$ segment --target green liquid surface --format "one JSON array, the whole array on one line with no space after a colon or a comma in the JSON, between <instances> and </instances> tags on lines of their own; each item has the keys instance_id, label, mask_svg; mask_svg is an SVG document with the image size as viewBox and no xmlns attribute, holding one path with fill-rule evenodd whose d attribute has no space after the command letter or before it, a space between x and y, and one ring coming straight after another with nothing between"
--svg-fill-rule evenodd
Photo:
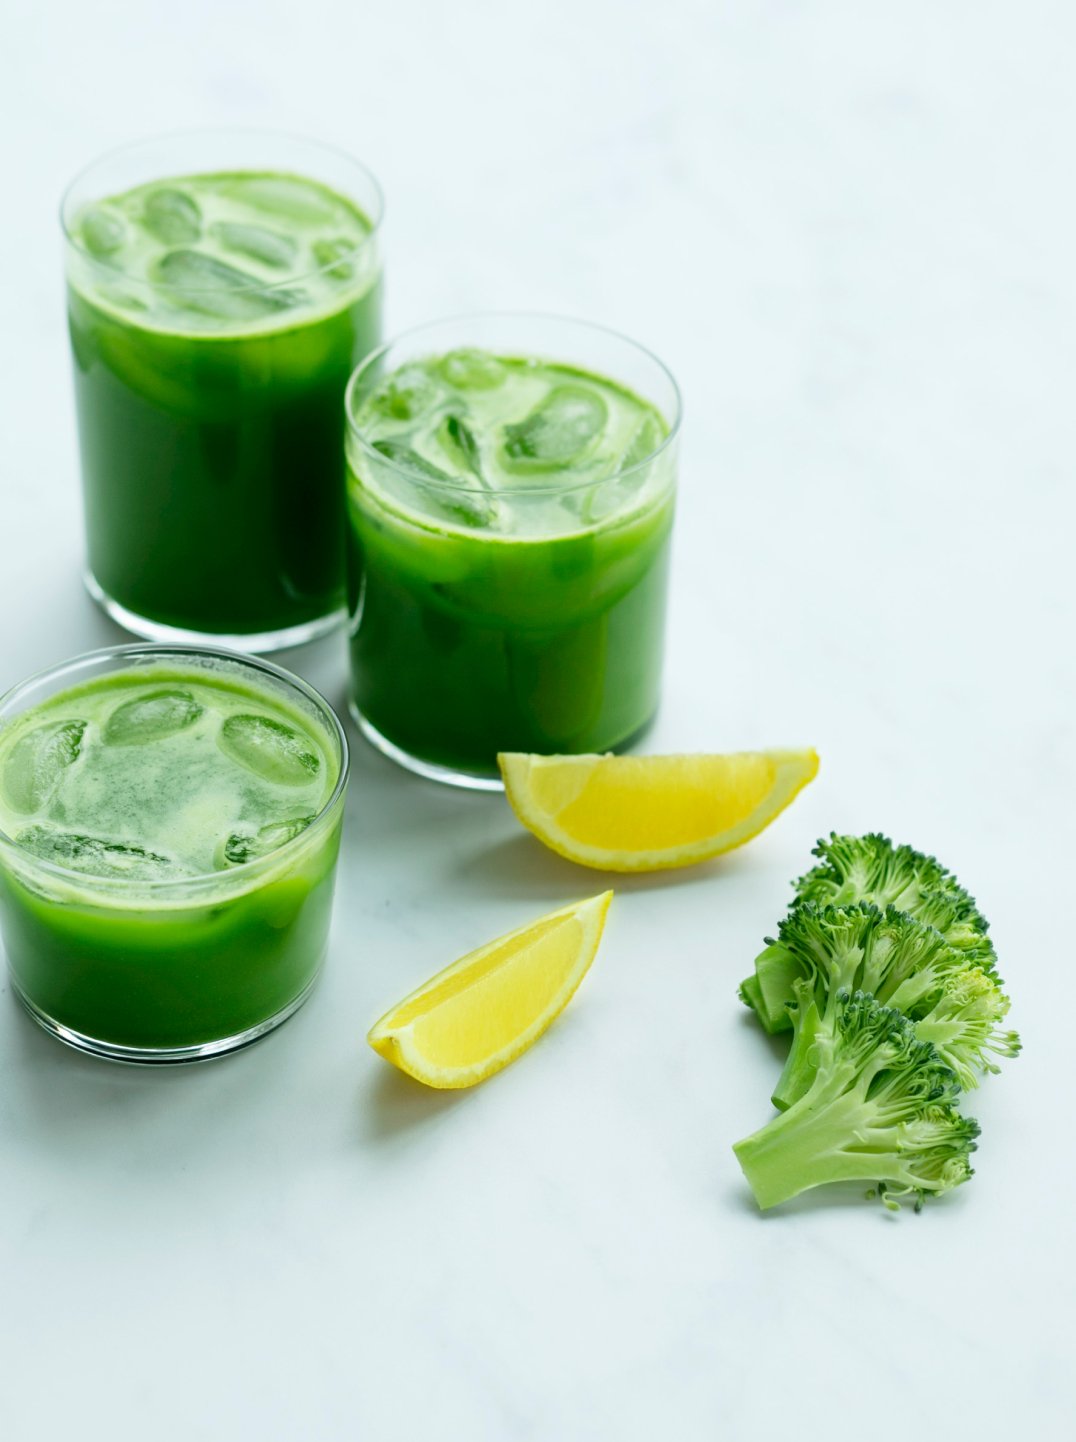
<instances>
[{"instance_id":1,"label":"green liquid surface","mask_svg":"<svg viewBox=\"0 0 1076 1442\"><path fill-rule=\"evenodd\" d=\"M389 741L423 762L482 775L494 773L497 750L596 752L624 745L645 727L657 706L675 473L667 422L654 406L610 379L550 361L467 350L410 362L358 399L349 451L353 695L360 713Z\"/></svg>"},{"instance_id":2,"label":"green liquid surface","mask_svg":"<svg viewBox=\"0 0 1076 1442\"><path fill-rule=\"evenodd\" d=\"M120 1046L154 1049L192 1046L239 1034L283 1010L307 988L320 963L328 922L340 814L307 832L332 797L340 773L333 742L312 716L227 672L160 665L112 675L59 694L0 730L0 911L9 961L19 989L44 1014L83 1035Z\"/></svg>"},{"instance_id":3,"label":"green liquid surface","mask_svg":"<svg viewBox=\"0 0 1076 1442\"><path fill-rule=\"evenodd\" d=\"M285 174L219 173L171 178L90 204L74 219L68 255L69 322L74 356L90 569L104 591L127 610L159 624L206 633L249 635L307 625L343 605L343 452L339 411L348 375L380 337L380 279L376 244L367 218L346 198L311 180Z\"/></svg>"}]
</instances>

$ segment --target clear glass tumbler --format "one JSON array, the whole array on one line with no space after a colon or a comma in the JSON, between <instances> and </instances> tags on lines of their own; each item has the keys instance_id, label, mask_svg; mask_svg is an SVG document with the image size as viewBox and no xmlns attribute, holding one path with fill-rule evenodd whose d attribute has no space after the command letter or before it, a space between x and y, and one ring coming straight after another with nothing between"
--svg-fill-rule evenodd
<instances>
[{"instance_id":1,"label":"clear glass tumbler","mask_svg":"<svg viewBox=\"0 0 1076 1442\"><path fill-rule=\"evenodd\" d=\"M206 641L247 651L267 651L309 640L340 623L344 615L344 462L340 408L350 370L380 341L380 191L372 175L353 158L313 142L258 132L207 131L130 145L93 164L73 181L63 200L68 307L80 441L90 593L123 627L156 641Z\"/></svg>"},{"instance_id":2,"label":"clear glass tumbler","mask_svg":"<svg viewBox=\"0 0 1076 1442\"><path fill-rule=\"evenodd\" d=\"M680 420L679 390L665 366L642 347L604 328L559 318L528 315L486 315L423 326L382 347L359 366L347 390L352 711L367 739L399 763L434 779L485 790L498 787L497 752L602 753L628 747L650 723L658 704Z\"/></svg>"},{"instance_id":3,"label":"clear glass tumbler","mask_svg":"<svg viewBox=\"0 0 1076 1442\"><path fill-rule=\"evenodd\" d=\"M302 1004L320 971L326 946L348 771L347 741L333 709L304 681L267 662L201 648L135 645L93 652L35 676L0 697L0 928L15 992L33 1017L50 1033L77 1049L121 1062L170 1063L202 1059L244 1047L280 1024ZM208 857L203 870L190 856ZM147 840L147 817L157 830Z\"/></svg>"}]
</instances>

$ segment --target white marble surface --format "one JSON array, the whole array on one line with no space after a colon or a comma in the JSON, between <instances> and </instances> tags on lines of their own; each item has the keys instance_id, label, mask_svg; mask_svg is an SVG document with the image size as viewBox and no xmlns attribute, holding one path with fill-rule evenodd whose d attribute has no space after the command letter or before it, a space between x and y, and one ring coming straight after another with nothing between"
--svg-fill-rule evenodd
<instances>
[{"instance_id":1,"label":"white marble surface","mask_svg":"<svg viewBox=\"0 0 1076 1442\"><path fill-rule=\"evenodd\" d=\"M579 314L628 330L663 355L683 382L687 412L666 702L654 744L670 750L813 741L824 756L820 779L768 835L721 866L621 885L599 960L565 1019L524 1060L472 1095L430 1095L396 1077L363 1043L364 1030L388 1003L459 952L601 882L540 851L496 798L457 795L401 775L357 741L338 905L326 977L307 1008L273 1038L233 1060L161 1075L99 1065L64 1051L0 996L0 1435L7 1442L60 1438L459 1439L842 1439L1069 1437L1073 1403L1072 830L1074 340L1073 9L1060 3L615 3L611 0L370 4L10 0L0 67L3 158L0 553L0 684L119 635L83 598L76 451L64 336L56 202L71 172L123 139L198 123L260 123L332 139L368 160L388 191L389 328L472 307L535 307ZM991 918L1026 1052L973 1103L984 1129L974 1183L917 1217L819 1196L761 1220L746 1193L729 1144L764 1120L776 1060L734 991L820 831L877 827L936 851L959 870ZM340 700L344 649L336 640L285 659Z\"/></svg>"}]
</instances>

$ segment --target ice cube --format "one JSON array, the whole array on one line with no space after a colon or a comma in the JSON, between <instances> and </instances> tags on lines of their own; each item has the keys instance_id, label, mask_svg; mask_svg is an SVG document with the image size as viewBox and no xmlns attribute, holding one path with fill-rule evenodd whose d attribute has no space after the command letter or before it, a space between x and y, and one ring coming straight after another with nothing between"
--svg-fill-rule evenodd
<instances>
[{"instance_id":1,"label":"ice cube","mask_svg":"<svg viewBox=\"0 0 1076 1442\"><path fill-rule=\"evenodd\" d=\"M335 208L331 196L313 183L296 178L276 175L250 175L238 177L230 183L229 190L234 198L263 213L305 223L318 223L331 222L335 217Z\"/></svg>"},{"instance_id":2,"label":"ice cube","mask_svg":"<svg viewBox=\"0 0 1076 1442\"><path fill-rule=\"evenodd\" d=\"M612 454L604 453L592 458L589 465L601 471L601 480L574 492L567 492L562 498L562 504L589 523L596 523L624 508L630 500L641 492L654 472L645 463L659 447L667 432L656 415L647 415L641 421L619 460Z\"/></svg>"},{"instance_id":3,"label":"ice cube","mask_svg":"<svg viewBox=\"0 0 1076 1442\"><path fill-rule=\"evenodd\" d=\"M373 449L394 464L422 479L440 484L422 488L423 498L429 509L430 503L450 520L471 526L486 527L496 526L498 516L498 509L494 498L486 492L461 488L450 475L432 463L405 443L391 440L380 440L373 443Z\"/></svg>"},{"instance_id":4,"label":"ice cube","mask_svg":"<svg viewBox=\"0 0 1076 1442\"><path fill-rule=\"evenodd\" d=\"M433 497L436 507L451 521L464 524L470 527L494 530L500 527L501 514L499 506L493 497L483 492L452 489L437 492Z\"/></svg>"},{"instance_id":5,"label":"ice cube","mask_svg":"<svg viewBox=\"0 0 1076 1442\"><path fill-rule=\"evenodd\" d=\"M88 722L81 720L69 720L50 723L39 726L18 740L11 749L4 766L2 784L7 801L16 812L30 814L46 806L57 790L65 770L78 759Z\"/></svg>"},{"instance_id":6,"label":"ice cube","mask_svg":"<svg viewBox=\"0 0 1076 1442\"><path fill-rule=\"evenodd\" d=\"M553 387L536 408L521 422L504 426L503 456L507 468L518 470L543 470L567 465L583 457L599 438L607 420L607 407L602 395L587 387L575 383Z\"/></svg>"},{"instance_id":7,"label":"ice cube","mask_svg":"<svg viewBox=\"0 0 1076 1442\"><path fill-rule=\"evenodd\" d=\"M81 236L86 249L96 256L101 257L112 255L122 247L127 235L127 228L122 216L103 207L91 206L83 213L80 223Z\"/></svg>"},{"instance_id":8,"label":"ice cube","mask_svg":"<svg viewBox=\"0 0 1076 1442\"><path fill-rule=\"evenodd\" d=\"M323 238L314 242L311 248L313 256L318 266L326 269L329 275L336 279L345 280L351 278L354 268L348 261L354 254L358 247L356 240L341 236Z\"/></svg>"},{"instance_id":9,"label":"ice cube","mask_svg":"<svg viewBox=\"0 0 1076 1442\"><path fill-rule=\"evenodd\" d=\"M142 298L121 287L101 285L98 289L98 293L107 303L125 310L138 313L147 313L151 309Z\"/></svg>"},{"instance_id":10,"label":"ice cube","mask_svg":"<svg viewBox=\"0 0 1076 1442\"><path fill-rule=\"evenodd\" d=\"M263 288L256 277L215 258L194 250L178 249L169 252L159 259L154 268L155 279L168 291L173 291L176 302L215 319L228 320L258 319L285 309L298 299L298 292Z\"/></svg>"},{"instance_id":11,"label":"ice cube","mask_svg":"<svg viewBox=\"0 0 1076 1442\"><path fill-rule=\"evenodd\" d=\"M623 508L629 499L638 492L646 478L645 469L631 473L626 479L618 472L611 477L563 494L560 503L570 512L588 524L594 524L606 519Z\"/></svg>"},{"instance_id":12,"label":"ice cube","mask_svg":"<svg viewBox=\"0 0 1076 1442\"><path fill-rule=\"evenodd\" d=\"M165 688L135 698L119 706L109 717L104 729L104 741L113 745L143 744L168 737L194 724L203 713L204 709L187 690Z\"/></svg>"},{"instance_id":13,"label":"ice cube","mask_svg":"<svg viewBox=\"0 0 1076 1442\"><path fill-rule=\"evenodd\" d=\"M455 413L451 413L443 419L438 430L438 438L445 452L454 459L458 468L469 472L481 480L483 476L480 448L473 432L463 417Z\"/></svg>"},{"instance_id":14,"label":"ice cube","mask_svg":"<svg viewBox=\"0 0 1076 1442\"><path fill-rule=\"evenodd\" d=\"M223 845L224 861L230 865L239 865L269 855L303 832L315 818L312 814L285 821L272 822L253 833L232 833Z\"/></svg>"},{"instance_id":15,"label":"ice cube","mask_svg":"<svg viewBox=\"0 0 1076 1442\"><path fill-rule=\"evenodd\" d=\"M320 771L320 758L309 749L309 743L303 736L283 723L271 718L249 714L228 717L221 728L220 743L222 750L234 760L267 780L281 785L292 786L309 784Z\"/></svg>"},{"instance_id":16,"label":"ice cube","mask_svg":"<svg viewBox=\"0 0 1076 1442\"><path fill-rule=\"evenodd\" d=\"M183 869L172 859L138 846L87 835L57 831L43 826L33 826L22 831L15 838L18 845L38 858L73 871L106 878L126 878L142 880L166 879L184 874Z\"/></svg>"},{"instance_id":17,"label":"ice cube","mask_svg":"<svg viewBox=\"0 0 1076 1442\"><path fill-rule=\"evenodd\" d=\"M218 222L211 227L211 232L227 249L275 269L286 269L294 262L298 248L296 243L291 237L261 226L228 222Z\"/></svg>"},{"instance_id":18,"label":"ice cube","mask_svg":"<svg viewBox=\"0 0 1076 1442\"><path fill-rule=\"evenodd\" d=\"M506 373L503 363L496 357L488 352L475 348L463 348L446 354L441 360L439 368L446 381L457 390L487 390L496 388L503 383Z\"/></svg>"},{"instance_id":19,"label":"ice cube","mask_svg":"<svg viewBox=\"0 0 1076 1442\"><path fill-rule=\"evenodd\" d=\"M392 463L414 473L422 478L450 485L453 478L403 441L384 439L373 442L373 449Z\"/></svg>"},{"instance_id":20,"label":"ice cube","mask_svg":"<svg viewBox=\"0 0 1076 1442\"><path fill-rule=\"evenodd\" d=\"M444 393L421 366L404 366L385 379L371 395L367 405L376 413L389 419L405 421L414 420L429 412L444 399Z\"/></svg>"},{"instance_id":21,"label":"ice cube","mask_svg":"<svg viewBox=\"0 0 1076 1442\"><path fill-rule=\"evenodd\" d=\"M665 429L656 415L647 415L643 419L637 429L617 469L626 470L645 460L657 450L665 436Z\"/></svg>"},{"instance_id":22,"label":"ice cube","mask_svg":"<svg viewBox=\"0 0 1076 1442\"><path fill-rule=\"evenodd\" d=\"M200 208L194 198L186 192L175 188L167 187L153 190L146 198L142 212L142 224L156 239L170 246L188 244L198 240L202 233L202 220Z\"/></svg>"}]
</instances>

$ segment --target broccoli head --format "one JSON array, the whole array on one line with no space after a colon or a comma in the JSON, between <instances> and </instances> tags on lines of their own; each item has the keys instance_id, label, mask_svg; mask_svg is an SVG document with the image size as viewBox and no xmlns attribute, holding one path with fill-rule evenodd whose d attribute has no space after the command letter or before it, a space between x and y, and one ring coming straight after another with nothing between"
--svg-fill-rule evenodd
<instances>
[{"instance_id":1,"label":"broccoli head","mask_svg":"<svg viewBox=\"0 0 1076 1442\"><path fill-rule=\"evenodd\" d=\"M992 945L984 942L989 926L973 899L952 874L934 858L906 845L895 846L886 836L874 832L861 837L832 834L828 840L822 838L811 853L820 858L819 864L794 883L795 903L809 901L819 905L844 905L868 900L883 909L891 905L937 927L953 945L979 946L983 955L993 955Z\"/></svg>"},{"instance_id":2,"label":"broccoli head","mask_svg":"<svg viewBox=\"0 0 1076 1442\"><path fill-rule=\"evenodd\" d=\"M883 912L867 902L839 908L803 903L786 917L771 948L784 950L788 977L798 970L784 999L794 1034L792 1046L772 1099L779 1108L790 1106L809 1087L816 1064L815 1034L820 1025L829 1023L837 994L842 991L863 991L913 1020L922 1039L932 1041L966 1088L975 1086L981 1070L997 1071L995 1056L1014 1055L1020 1044L1014 1034L999 1029L1010 1003L992 976L971 964L967 954L951 946L940 932L891 906ZM767 972L767 1007L778 1003L776 969Z\"/></svg>"},{"instance_id":3,"label":"broccoli head","mask_svg":"<svg viewBox=\"0 0 1076 1442\"><path fill-rule=\"evenodd\" d=\"M794 1104L733 1148L760 1207L765 1210L819 1185L841 1181L866 1182L888 1207L898 1208L901 1198L913 1198L917 1211L926 1195L943 1193L972 1176L969 1158L979 1133L978 1123L954 1109L960 1082L932 1044L917 1037L912 1021L865 992L837 991L826 1019L818 1024L813 1040L817 1063L808 1089ZM814 1004L810 983L803 978L795 983L796 1007Z\"/></svg>"},{"instance_id":4,"label":"broccoli head","mask_svg":"<svg viewBox=\"0 0 1076 1442\"><path fill-rule=\"evenodd\" d=\"M741 995L753 1006L770 1033L792 1027L793 982L802 977L814 978L823 990L858 989L877 994L880 983L892 971L897 943L906 929L907 915L890 906L884 913L870 901L838 906L804 902L794 907L780 924L777 938L767 937L765 950L756 959L755 975L741 986ZM928 926L919 934L905 936L898 977L902 980L929 961L943 958L952 968L965 965L961 954L945 944L944 936Z\"/></svg>"},{"instance_id":5,"label":"broccoli head","mask_svg":"<svg viewBox=\"0 0 1076 1442\"><path fill-rule=\"evenodd\" d=\"M884 911L890 907L910 915L938 931L949 944L1000 984L994 946L988 935L988 925L970 896L938 861L905 845L894 847L887 837L874 833L861 837L832 835L813 849L821 862L797 882L790 916L806 904L819 908L873 905ZM756 957L754 973L738 988L741 999L754 1010L765 1030L773 1034L790 1028L787 1006L795 973L782 949L767 937L765 949Z\"/></svg>"},{"instance_id":6,"label":"broccoli head","mask_svg":"<svg viewBox=\"0 0 1076 1442\"><path fill-rule=\"evenodd\" d=\"M914 1019L916 1032L920 1039L933 1043L945 1062L954 1069L964 1090L975 1088L982 1072L996 1073L1000 1070L998 1059L1015 1057L1022 1048L1018 1032L1001 1026L1009 1011L1009 998L1001 992L994 978L977 967L946 977L939 994L928 1009Z\"/></svg>"}]
</instances>

